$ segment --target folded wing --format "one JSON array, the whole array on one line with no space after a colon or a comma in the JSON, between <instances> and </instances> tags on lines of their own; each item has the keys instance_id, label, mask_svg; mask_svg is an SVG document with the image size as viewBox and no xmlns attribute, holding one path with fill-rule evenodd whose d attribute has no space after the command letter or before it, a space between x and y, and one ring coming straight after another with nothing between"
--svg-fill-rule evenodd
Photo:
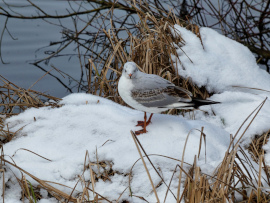
<instances>
[{"instance_id":1,"label":"folded wing","mask_svg":"<svg viewBox=\"0 0 270 203\"><path fill-rule=\"evenodd\" d=\"M131 95L134 100L146 107L170 108L174 108L186 106L190 106L189 102L193 101L192 100L192 93L187 90L184 89L176 86L167 86L161 88L161 87L153 89L139 89L133 90Z\"/></svg>"}]
</instances>

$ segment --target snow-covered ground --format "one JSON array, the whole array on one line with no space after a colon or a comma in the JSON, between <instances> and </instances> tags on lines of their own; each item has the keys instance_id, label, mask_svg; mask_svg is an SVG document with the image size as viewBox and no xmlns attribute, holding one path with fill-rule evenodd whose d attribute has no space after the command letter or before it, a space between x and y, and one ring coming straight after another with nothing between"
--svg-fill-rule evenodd
<instances>
[{"instance_id":1,"label":"snow-covered ground","mask_svg":"<svg viewBox=\"0 0 270 203\"><path fill-rule=\"evenodd\" d=\"M51 184L70 195L79 179L78 175L82 175L84 170L85 156L88 150L91 162L103 161L116 172L109 180L104 181L100 179L95 184L95 191L110 200L117 200L122 193L121 199L128 199L134 202L144 202L135 196L141 196L150 202L156 202L155 194L151 191L151 186L145 170L141 161L136 162L140 157L130 132L141 128L135 126L137 121L143 119L143 112L125 107L103 98L88 94L79 93L67 96L60 102L64 105L59 108L44 107L37 109L29 109L22 113L6 120L11 131L16 131L21 128L19 135L10 142L4 145L5 158L15 163L26 171L43 180L56 182L71 187L71 189L57 184ZM185 41L185 45L179 47L175 60L180 59L177 68L182 76L192 78L193 82L200 86L205 86L210 91L216 93L209 99L222 102L221 104L201 107L202 111L195 111L195 121L188 116L176 116L160 114L155 114L151 123L147 128L148 132L137 137L148 154L157 154L149 156L168 184L178 161L157 155L161 155L181 160L186 139L189 133L184 159L185 162L192 164L194 160L194 155L198 155L201 131L202 126L206 135L206 146L202 143L200 156L198 162L204 173L211 174L222 160L230 142L230 134L234 135L247 117L265 98L269 96L269 92L237 87L236 86L256 88L270 90L270 75L258 67L254 57L248 49L242 45L219 34L211 29L205 28L200 29L203 47L199 38L184 28L175 25L175 33L179 32ZM256 134L260 134L269 130L270 116L270 103L268 99L242 139L242 145L248 144ZM21 178L21 173L9 164L5 176L5 181L9 185L5 192L5 202L20 202L20 188L13 174ZM160 179L149 163L148 167L155 186L159 184ZM157 189L159 199L163 201L167 188L163 183ZM172 192L176 195L178 180L176 175L173 179L171 186ZM41 202L57 202L54 198L48 199L46 191L42 191L43 198ZM132 169L131 189L133 197L129 197L130 190L126 189L129 185L129 174ZM175 202L174 196L169 192L166 202ZM77 184L74 194L82 191L82 184ZM88 169L84 174L85 180L90 180L90 174ZM49 161L23 149L27 149L51 160ZM240 136L250 120L250 118L238 134ZM34 180L26 176L33 186L37 184ZM269 152L266 156L266 162L270 164ZM270 152L269 144L264 148ZM92 168L98 173L97 167Z\"/></svg>"},{"instance_id":2,"label":"snow-covered ground","mask_svg":"<svg viewBox=\"0 0 270 203\"><path fill-rule=\"evenodd\" d=\"M203 107L201 109L209 112L210 116L203 115L201 111L196 111L194 116L198 119L205 120L221 127L231 134L235 134L240 126L248 116L265 98L270 96L270 76L266 71L259 68L254 57L248 48L239 43L221 35L209 28L201 28L200 31L202 41L194 34L184 28L177 25L176 30L184 39L186 44L178 49L178 54L177 58L182 62L177 67L182 76L191 78L193 82L200 86L205 86L211 92L216 93L209 99L222 102L222 104ZM270 102L267 100L262 110L256 118L254 122L247 131L243 140L244 143L250 143L251 139L254 135L266 132L270 129L269 123L270 115ZM212 116L212 109L216 116ZM246 129L243 126L242 130Z\"/></svg>"}]
</instances>

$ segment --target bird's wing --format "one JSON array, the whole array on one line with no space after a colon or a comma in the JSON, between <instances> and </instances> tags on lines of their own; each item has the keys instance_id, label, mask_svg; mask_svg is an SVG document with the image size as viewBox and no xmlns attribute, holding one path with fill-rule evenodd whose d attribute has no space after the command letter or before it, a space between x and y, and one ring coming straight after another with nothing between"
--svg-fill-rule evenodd
<instances>
[{"instance_id":1,"label":"bird's wing","mask_svg":"<svg viewBox=\"0 0 270 203\"><path fill-rule=\"evenodd\" d=\"M140 72L138 77L133 79L132 80L133 86L134 84L134 89L151 89L164 88L168 86L174 86L174 84L167 80L157 75L151 74L147 74Z\"/></svg>"},{"instance_id":2,"label":"bird's wing","mask_svg":"<svg viewBox=\"0 0 270 203\"><path fill-rule=\"evenodd\" d=\"M174 86L168 86L164 87L156 86L156 88L151 89L147 88L143 89L135 89L131 91L131 95L133 99L144 106L148 107L152 107L165 108L175 104L177 105L180 102L191 102L191 100L192 94L188 91L182 88Z\"/></svg>"}]
</instances>

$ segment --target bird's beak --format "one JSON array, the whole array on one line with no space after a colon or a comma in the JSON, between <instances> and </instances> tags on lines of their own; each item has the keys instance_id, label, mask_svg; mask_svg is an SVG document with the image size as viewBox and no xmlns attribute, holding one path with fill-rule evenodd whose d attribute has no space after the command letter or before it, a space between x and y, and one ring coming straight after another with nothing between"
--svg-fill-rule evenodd
<instances>
[{"instance_id":1,"label":"bird's beak","mask_svg":"<svg viewBox=\"0 0 270 203\"><path fill-rule=\"evenodd\" d=\"M131 80L132 75L133 74L128 74Z\"/></svg>"}]
</instances>

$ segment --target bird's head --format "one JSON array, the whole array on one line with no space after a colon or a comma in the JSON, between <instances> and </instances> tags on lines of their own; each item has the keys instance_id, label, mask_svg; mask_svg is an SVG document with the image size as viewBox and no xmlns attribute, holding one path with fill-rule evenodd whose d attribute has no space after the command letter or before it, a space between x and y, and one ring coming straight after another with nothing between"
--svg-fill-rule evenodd
<instances>
[{"instance_id":1,"label":"bird's head","mask_svg":"<svg viewBox=\"0 0 270 203\"><path fill-rule=\"evenodd\" d=\"M125 63L122 73L122 75L128 79L132 79L136 78L139 72L139 70L134 62L129 62Z\"/></svg>"}]
</instances>

